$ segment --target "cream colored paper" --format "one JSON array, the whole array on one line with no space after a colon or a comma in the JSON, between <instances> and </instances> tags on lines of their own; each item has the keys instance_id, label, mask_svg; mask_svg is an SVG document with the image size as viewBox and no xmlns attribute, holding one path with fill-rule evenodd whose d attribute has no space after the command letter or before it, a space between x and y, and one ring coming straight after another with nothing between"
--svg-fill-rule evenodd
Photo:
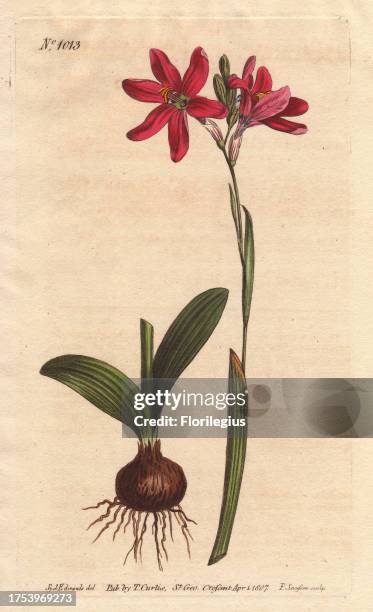
<instances>
[{"instance_id":1,"label":"cream colored paper","mask_svg":"<svg viewBox=\"0 0 373 612\"><path fill-rule=\"evenodd\" d=\"M334 377L371 376L372 366L370 170L371 18L369 3L314 3L307 8L288 2L253 5L213 3L203 7L194 3L53 3L53 7L36 3L16 3L7 10L15 20L2 21L2 98L7 119L15 109L17 148L17 219L12 194L12 134L6 131L2 148L5 194L3 223L6 229L0 245L4 260L3 322L5 330L2 461L4 528L1 589L43 589L52 583L95 584L95 591L78 593L77 609L92 612L147 609L266 610L371 610L371 444L369 440L250 440L244 482L229 553L221 563L207 567L219 516L225 457L224 440L166 440L163 452L184 466L189 484L183 508L198 522L190 562L181 536L169 547L170 562L160 575L151 539L144 542L144 565L122 564L131 539L104 537L93 545L85 528L93 518L79 509L112 495L116 471L135 455L135 441L122 439L120 426L66 388L37 374L41 365L52 356L74 352L102 358L135 377L139 371L138 321L141 316L153 322L158 341L179 309L197 293L215 285L230 288L230 298L220 325L188 371L188 376L226 377L229 347L240 347L240 272L228 202L226 169L211 139L198 123L190 121L190 152L180 164L170 162L165 131L141 144L128 141L124 134L142 120L151 107L127 98L120 87L123 77L151 77L148 48L161 47L183 71L195 46L201 44L209 55L211 75L216 71L218 58L225 51L237 73L252 52L272 71L276 88L289 83L294 94L309 101L308 134L297 138L262 128L248 131L237 168L242 194L251 211L255 226L257 263L248 352L248 375L260 377ZM107 584L165 584L167 592L107 593ZM202 588L217 584L270 585L267 592L214 593ZM39 50L45 37L80 41L80 50L59 52ZM280 591L280 583L326 587L322 592ZM198 592L172 590L176 584L198 586ZM213 96L211 82L203 91Z\"/></svg>"}]
</instances>

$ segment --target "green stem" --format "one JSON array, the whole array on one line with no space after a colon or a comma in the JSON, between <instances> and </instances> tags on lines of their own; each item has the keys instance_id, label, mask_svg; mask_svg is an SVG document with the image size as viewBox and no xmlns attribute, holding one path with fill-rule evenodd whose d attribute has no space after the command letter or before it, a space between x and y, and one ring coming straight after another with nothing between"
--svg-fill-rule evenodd
<instances>
[{"instance_id":1,"label":"green stem","mask_svg":"<svg viewBox=\"0 0 373 612\"><path fill-rule=\"evenodd\" d=\"M240 225L240 237L242 243L242 219L240 199L239 191L235 172L234 167L229 159L225 146L222 151L230 172L232 179L235 196L238 204L238 214Z\"/></svg>"},{"instance_id":2,"label":"green stem","mask_svg":"<svg viewBox=\"0 0 373 612\"><path fill-rule=\"evenodd\" d=\"M248 403L244 408L244 415L246 419L245 431L236 433L235 429L227 434L226 458L223 495L218 528L214 544L208 565L212 565L222 559L227 553L235 518L240 492L246 457ZM252 224L250 214L245 210L245 234L243 238L241 205L238 186L234 167L228 156L225 145L221 148L232 178L233 188L237 204L237 220L235 224L242 271L242 319L243 323L242 340L242 354L241 363L237 367L237 371L241 368L241 374L242 384L246 387L246 353L249 315L254 271L254 252ZM237 416L238 406L229 407L229 416Z\"/></svg>"},{"instance_id":3,"label":"green stem","mask_svg":"<svg viewBox=\"0 0 373 612\"><path fill-rule=\"evenodd\" d=\"M224 145L226 145L229 136L232 128L232 126L229 126L226 135L224 139Z\"/></svg>"},{"instance_id":4,"label":"green stem","mask_svg":"<svg viewBox=\"0 0 373 612\"><path fill-rule=\"evenodd\" d=\"M236 229L239 251L242 268L242 294L246 293L246 263L244 259L244 249L242 229L242 218L240 198L237 180L234 168L224 146L223 154L231 174L234 192L238 206L237 208L238 224L238 229ZM243 310L242 315L243 321L242 344L242 358L241 360L243 370L245 374L246 356L247 335L248 329L248 324L245 318L245 314Z\"/></svg>"}]
</instances>

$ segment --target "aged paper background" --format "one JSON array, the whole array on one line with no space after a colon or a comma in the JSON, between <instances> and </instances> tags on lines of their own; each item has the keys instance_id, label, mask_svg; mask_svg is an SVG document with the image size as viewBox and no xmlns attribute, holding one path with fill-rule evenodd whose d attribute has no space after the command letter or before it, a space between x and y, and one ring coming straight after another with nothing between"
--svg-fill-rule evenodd
<instances>
[{"instance_id":1,"label":"aged paper background","mask_svg":"<svg viewBox=\"0 0 373 612\"><path fill-rule=\"evenodd\" d=\"M221 52L227 53L236 72L251 52L270 68L277 86L289 84L294 94L309 100L308 135L297 138L264 129L250 130L237 167L242 193L254 217L257 251L256 284L249 339L249 374L258 377L337 377L372 376L371 261L369 194L369 109L372 100L369 3L314 3L302 12L290 2L263 6L184 3L70 3L57 1L51 4L14 3L2 24L3 58L2 102L8 122L13 98L17 132L17 219L13 217L11 135L5 133L2 155L6 190L2 250L7 274L3 289L5 328L2 467L4 502L2 588L43 589L50 583L97 584L94 594L78 594L79 611L156 609L257 610L372 610L370 576L372 553L370 442L345 440L251 440L236 524L227 558L214 566L206 567L217 525L224 466L224 440L166 440L163 451L185 468L189 485L184 507L198 522L191 562L180 537L170 549L170 562L161 576L156 568L153 545L147 540L143 566L121 565L129 541L101 539L93 546L85 528L89 519L79 508L113 494L114 474L135 455L135 442L121 439L121 427L60 384L38 376L38 369L49 357L74 352L100 357L136 377L139 368L138 317L153 321L158 340L181 307L199 291L218 285L230 288L230 299L222 320L208 344L188 370L189 376L226 376L228 347L240 347L240 274L227 199L227 173L213 142L197 123L190 122L190 152L180 164L170 162L165 131L143 143L128 142L124 133L141 121L150 107L127 98L120 88L123 77L151 77L147 51L153 46L164 49L183 71L193 48L200 44L207 50L212 75ZM103 591L107 583L272 584L270 594L203 594L109 595ZM80 51L59 53L39 51L44 37L81 40ZM326 586L322 596L276 592L280 582ZM203 92L212 95L211 84Z\"/></svg>"}]
</instances>

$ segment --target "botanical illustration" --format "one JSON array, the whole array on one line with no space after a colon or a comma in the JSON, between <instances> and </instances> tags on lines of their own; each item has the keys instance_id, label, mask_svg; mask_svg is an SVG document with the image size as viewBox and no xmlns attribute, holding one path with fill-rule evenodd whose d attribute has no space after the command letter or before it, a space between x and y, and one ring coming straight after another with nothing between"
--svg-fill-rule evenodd
<instances>
[{"instance_id":1,"label":"botanical illustration","mask_svg":"<svg viewBox=\"0 0 373 612\"><path fill-rule=\"evenodd\" d=\"M249 128L263 125L291 135L305 134L307 126L292 119L308 110L307 102L291 95L289 86L273 89L271 76L266 67L259 67L254 77L256 60L253 55L247 59L240 77L232 73L227 55L219 59L219 73L212 77L216 100L199 95L209 75L209 62L203 47L196 47L183 77L164 52L158 49L150 49L150 67L155 78L126 78L123 82L124 93L141 102L156 104L142 123L126 134L131 141L141 141L151 137L167 126L171 161L180 162L189 149L189 120L194 120L210 134L228 169L229 182L229 200L242 275L242 347L240 356L231 348L229 355L228 391L236 395L246 391L247 339L254 281L254 240L253 223L249 210L241 201L235 169L244 138ZM78 355L66 355L49 360L41 369L41 373L70 387L104 412L132 429L139 439L137 456L119 471L115 478L115 498L107 498L85 509L92 510L105 506L104 512L90 524L89 528L103 524L95 539L112 526L114 539L121 530L133 529L133 543L125 558L132 552L135 560L141 559L143 540L150 524L159 566L162 570L162 560L168 559L166 544L168 532L172 538L173 517L184 535L189 553L190 541L189 519L180 505L186 492L187 481L182 467L162 455L156 427L138 428L134 425L134 397L140 388L119 370L95 358ZM153 326L141 319L141 391L150 392L161 379L170 388L198 353L213 332L224 310L228 294L227 289L215 288L200 294L186 306L168 329L155 354L153 354ZM209 561L209 565L221 560L227 553L236 513L246 457L248 400L245 405L237 404L229 407L229 416L233 419L245 418L247 426L238 432L233 428L227 432L226 462L221 510L217 533ZM163 408L147 407L145 416L157 418Z\"/></svg>"},{"instance_id":2,"label":"botanical illustration","mask_svg":"<svg viewBox=\"0 0 373 612\"><path fill-rule=\"evenodd\" d=\"M154 327L144 319L140 320L141 366L141 388L120 370L98 359L81 355L64 355L50 360L42 367L40 373L67 385L109 416L116 419L131 429L139 440L137 453L134 459L118 471L115 480L115 496L112 500L106 499L84 509L89 511L105 505L105 511L89 525L88 529L104 522L103 526L96 535L94 542L108 529L113 528L113 541L122 528L125 534L127 527L133 531L133 542L124 560L133 552L135 561L141 560L143 540L149 520L154 541L159 569L163 570L162 559L169 560L166 547L167 531L173 539L173 516L184 537L189 555L191 534L187 524L193 521L187 517L180 504L186 492L187 481L182 467L162 454L156 426L139 427L135 426L136 413L134 407L136 393L155 391L156 380L162 381L163 392L172 386L198 353L213 332L221 317L228 297L228 290L221 288L214 288L199 294L184 308L170 326L154 355L153 345ZM161 415L162 405L153 408L147 407L143 415L149 421Z\"/></svg>"},{"instance_id":3,"label":"botanical illustration","mask_svg":"<svg viewBox=\"0 0 373 612\"><path fill-rule=\"evenodd\" d=\"M123 90L138 101L158 103L157 107L149 113L143 123L127 133L129 139L139 141L151 137L167 124L171 158L176 163L186 155L189 146L188 115L198 120L210 134L224 157L231 179L229 186L230 206L233 219L242 273L242 345L241 358L231 349L229 364L229 392L237 393L246 388L246 353L248 328L254 281L254 238L252 218L246 206L241 202L235 168L247 128L263 125L287 134L300 135L307 132L307 126L288 118L304 114L309 108L305 100L292 96L288 85L274 90L270 73L266 67L259 67L254 78L256 56L250 56L244 64L241 77L231 73L229 59L223 54L219 61L220 74L214 74L213 83L217 100L211 100L198 95L208 78L209 68L208 58L202 47L197 47L192 53L189 66L182 79L178 70L162 50L150 49L151 69L157 81L144 79L127 79L123 81ZM218 530L209 563L213 564L225 556L228 548L236 512L246 457L247 425L245 432L228 431L223 497ZM237 405L229 408L229 414L232 418L247 417L247 409ZM225 135L214 119L224 119L227 125Z\"/></svg>"}]
</instances>

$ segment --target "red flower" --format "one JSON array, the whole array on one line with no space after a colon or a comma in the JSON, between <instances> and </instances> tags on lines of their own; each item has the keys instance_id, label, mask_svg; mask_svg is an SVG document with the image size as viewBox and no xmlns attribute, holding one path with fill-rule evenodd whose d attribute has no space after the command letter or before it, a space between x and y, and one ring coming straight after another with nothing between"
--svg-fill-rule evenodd
<instances>
[{"instance_id":1,"label":"red flower","mask_svg":"<svg viewBox=\"0 0 373 612\"><path fill-rule=\"evenodd\" d=\"M308 103L304 100L291 96L289 87L284 87L276 91L272 91L272 78L267 68L259 66L254 83L253 72L256 60L255 56L250 56L246 62L241 79L234 75L230 77L228 82L229 88L241 88L240 111L240 117L237 129L238 137L248 127L264 124L274 129L296 135L307 133L307 126L284 118L302 115L308 110Z\"/></svg>"},{"instance_id":2,"label":"red flower","mask_svg":"<svg viewBox=\"0 0 373 612\"><path fill-rule=\"evenodd\" d=\"M128 132L126 137L135 141L145 140L158 132L168 123L168 135L171 157L174 162L180 161L187 152L189 145L189 139L187 115L198 118L212 117L220 119L227 115L227 109L222 103L197 95L204 85L208 76L209 67L207 55L201 47L197 47L192 54L189 66L182 79L179 72L164 52L158 49L150 49L150 56L151 69L158 82L152 80L130 79L125 79L122 84L124 91L130 96L137 100L148 102L161 103L150 112L143 123Z\"/></svg>"}]
</instances>

